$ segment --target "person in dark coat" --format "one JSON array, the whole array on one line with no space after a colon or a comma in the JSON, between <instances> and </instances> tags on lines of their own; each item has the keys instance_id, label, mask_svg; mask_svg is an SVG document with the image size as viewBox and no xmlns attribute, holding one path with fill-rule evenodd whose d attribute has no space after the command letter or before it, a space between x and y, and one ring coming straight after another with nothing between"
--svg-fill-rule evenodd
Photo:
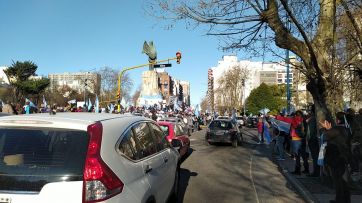
<instances>
[{"instance_id":1,"label":"person in dark coat","mask_svg":"<svg viewBox=\"0 0 362 203\"><path fill-rule=\"evenodd\" d=\"M345 116L343 112L338 112L336 115L336 126L332 127L331 123L327 121L319 123L326 129L325 134L327 145L324 158L325 160L326 166L330 169L335 188L336 195L335 200L331 200L330 202L343 203L351 203L351 195L350 190L347 183L348 181L348 162L350 159L350 148L348 144L348 132L344 122L344 116Z\"/></svg>"},{"instance_id":2,"label":"person in dark coat","mask_svg":"<svg viewBox=\"0 0 362 203\"><path fill-rule=\"evenodd\" d=\"M320 145L319 142L319 138L317 134L317 123L315 115L315 110L314 105L310 108L309 116L306 120L306 140L308 141L308 145L309 149L313 162L313 172L309 175L312 177L319 177L320 173L320 168L318 164L317 165Z\"/></svg>"}]
</instances>

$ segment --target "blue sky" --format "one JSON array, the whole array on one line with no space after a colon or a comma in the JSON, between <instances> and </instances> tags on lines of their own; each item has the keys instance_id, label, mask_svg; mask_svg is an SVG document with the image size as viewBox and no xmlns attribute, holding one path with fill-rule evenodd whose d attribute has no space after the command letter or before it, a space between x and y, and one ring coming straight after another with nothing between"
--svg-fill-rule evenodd
<instances>
[{"instance_id":1,"label":"blue sky","mask_svg":"<svg viewBox=\"0 0 362 203\"><path fill-rule=\"evenodd\" d=\"M55 73L85 71L107 66L121 70L122 68L147 63L147 56L141 53L143 42L153 40L158 52L158 59L173 57L177 51L182 51L182 61L179 65L173 62L173 67L166 70L177 79L191 81L191 104L197 104L205 93L207 85L207 69L216 65L218 60L228 53L224 53L218 50L218 40L213 37L205 36L201 29L191 30L186 30L184 24L177 24L173 30L166 30L156 24L156 21L144 13L142 0L0 0L0 65L11 65L12 61L18 61L30 60L38 65L38 75L45 75ZM134 89L140 85L142 71L147 70L147 67L129 72L134 82Z\"/></svg>"}]
</instances>

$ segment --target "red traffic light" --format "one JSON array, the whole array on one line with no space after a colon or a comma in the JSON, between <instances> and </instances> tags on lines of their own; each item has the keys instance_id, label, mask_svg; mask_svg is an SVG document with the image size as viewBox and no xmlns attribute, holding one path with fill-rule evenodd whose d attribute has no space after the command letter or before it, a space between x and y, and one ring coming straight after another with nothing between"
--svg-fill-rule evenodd
<instances>
[{"instance_id":1,"label":"red traffic light","mask_svg":"<svg viewBox=\"0 0 362 203\"><path fill-rule=\"evenodd\" d=\"M177 64L180 64L181 56L181 52L177 52L176 55Z\"/></svg>"}]
</instances>

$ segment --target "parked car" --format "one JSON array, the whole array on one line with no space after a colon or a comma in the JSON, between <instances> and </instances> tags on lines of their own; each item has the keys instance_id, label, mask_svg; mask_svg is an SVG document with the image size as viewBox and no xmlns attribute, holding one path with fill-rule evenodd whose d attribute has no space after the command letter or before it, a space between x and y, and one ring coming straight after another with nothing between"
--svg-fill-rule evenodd
<instances>
[{"instance_id":1,"label":"parked car","mask_svg":"<svg viewBox=\"0 0 362 203\"><path fill-rule=\"evenodd\" d=\"M250 117L248 118L246 123L248 127L253 128L257 127L258 119L257 117Z\"/></svg>"},{"instance_id":2,"label":"parked car","mask_svg":"<svg viewBox=\"0 0 362 203\"><path fill-rule=\"evenodd\" d=\"M166 117L161 119L158 121L163 121L167 122L178 123L182 128L184 132L190 136L191 136L191 132L193 132L193 130L190 130L190 126L186 124L183 120L183 119L176 117Z\"/></svg>"},{"instance_id":3,"label":"parked car","mask_svg":"<svg viewBox=\"0 0 362 203\"><path fill-rule=\"evenodd\" d=\"M0 117L0 202L13 203L75 203L102 202L106 203L121 202L165 202L171 196L177 197L177 192L179 177L179 167L180 155L167 141L161 128L153 121L144 117L128 115L110 114L75 113L59 113L55 115L43 114L36 114ZM175 146L181 144L176 142Z\"/></svg>"},{"instance_id":4,"label":"parked car","mask_svg":"<svg viewBox=\"0 0 362 203\"><path fill-rule=\"evenodd\" d=\"M229 116L218 116L217 119L226 119L226 120L231 118L227 117Z\"/></svg>"},{"instance_id":5,"label":"parked car","mask_svg":"<svg viewBox=\"0 0 362 203\"><path fill-rule=\"evenodd\" d=\"M182 128L178 123L174 123L162 121L159 121L158 123L165 134L166 135L166 139L171 143L172 143L172 140L176 139L180 140L182 144L180 147L179 152L181 156L181 157L185 157L187 154L189 150L190 146L190 140L188 135L184 133L183 129Z\"/></svg>"},{"instance_id":6,"label":"parked car","mask_svg":"<svg viewBox=\"0 0 362 203\"><path fill-rule=\"evenodd\" d=\"M242 134L237 126L238 125L233 124L231 120L220 119L216 119L211 122L208 127L206 134L206 141L210 144L217 143L215 142L224 143L231 143L233 147L237 147L237 146L242 144Z\"/></svg>"},{"instance_id":7,"label":"parked car","mask_svg":"<svg viewBox=\"0 0 362 203\"><path fill-rule=\"evenodd\" d=\"M237 123L239 126L240 127L245 125L244 117L242 116L237 116L236 119Z\"/></svg>"}]
</instances>

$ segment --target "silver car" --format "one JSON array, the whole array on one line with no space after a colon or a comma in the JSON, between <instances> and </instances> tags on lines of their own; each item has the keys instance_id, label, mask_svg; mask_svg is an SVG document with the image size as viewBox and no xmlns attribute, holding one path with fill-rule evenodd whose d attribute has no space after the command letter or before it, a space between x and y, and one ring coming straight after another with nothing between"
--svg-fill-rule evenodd
<instances>
[{"instance_id":1,"label":"silver car","mask_svg":"<svg viewBox=\"0 0 362 203\"><path fill-rule=\"evenodd\" d=\"M125 202L166 202L168 198L172 196L177 197L180 158L177 150L171 147L160 127L153 121L144 117L109 114L81 113L59 113L55 115L40 114L0 117L0 203L73 203L102 202L106 203Z\"/></svg>"}]
</instances>

